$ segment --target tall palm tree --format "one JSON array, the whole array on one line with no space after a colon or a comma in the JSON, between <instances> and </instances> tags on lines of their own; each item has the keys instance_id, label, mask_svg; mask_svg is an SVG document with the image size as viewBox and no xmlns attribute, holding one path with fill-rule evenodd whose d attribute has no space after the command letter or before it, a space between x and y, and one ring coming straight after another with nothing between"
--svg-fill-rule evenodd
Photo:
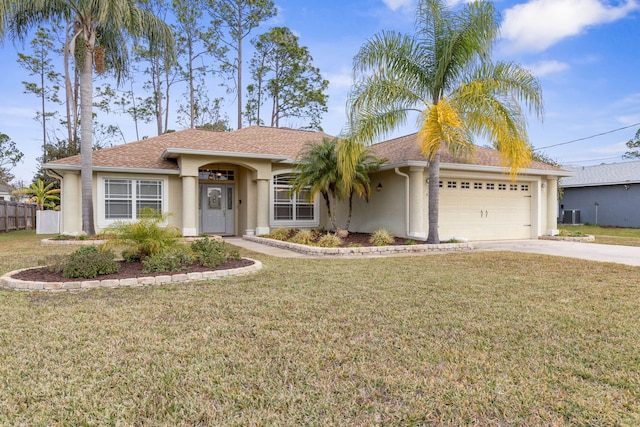
<instances>
[{"instance_id":1,"label":"tall palm tree","mask_svg":"<svg viewBox=\"0 0 640 427\"><path fill-rule=\"evenodd\" d=\"M439 243L438 220L440 149L444 145L454 154L471 153L474 146L474 135L488 138L502 155L504 166L508 166L513 180L520 169L530 162L531 152L526 130L526 122L520 103L524 104L540 118L543 112L541 87L535 75L515 63L490 62L490 50L498 35L499 25L497 15L491 2L475 1L455 10L447 5L447 0L420 0L416 15L417 32L412 36L393 32L382 32L366 42L354 59L354 72L356 83L349 98L350 130L353 140L370 143L406 122L411 112L418 112L418 139L422 150L429 160L429 226L428 243ZM353 168L353 159L346 155L343 168Z\"/></svg>"},{"instance_id":2,"label":"tall palm tree","mask_svg":"<svg viewBox=\"0 0 640 427\"><path fill-rule=\"evenodd\" d=\"M332 229L337 230L336 205L338 200L348 199L349 210L345 230L349 229L352 213L352 203L354 195L368 199L371 192L370 179L369 174L376 171L384 161L360 144L353 144L351 141L325 138L321 143L307 143L300 156L299 162L294 170L296 174L292 186L292 191L299 192L308 189L310 199L314 199L320 193L325 201ZM338 159L346 155L355 160L353 170L346 173L342 170ZM344 153L345 149L349 153Z\"/></svg>"},{"instance_id":3,"label":"tall palm tree","mask_svg":"<svg viewBox=\"0 0 640 427\"><path fill-rule=\"evenodd\" d=\"M93 113L92 109L93 87L93 65L100 72L107 70L111 71L119 82L128 74L127 37L145 37L156 46L161 46L173 55L174 40L170 28L162 21L149 12L139 7L135 0L0 0L0 38L4 39L5 34L9 33L13 38L22 39L28 36L32 28L48 23L73 22L73 36L66 47L76 59L76 66L80 69L81 133L82 230L89 234L95 234L93 211L92 182L92 135Z\"/></svg>"}]
</instances>

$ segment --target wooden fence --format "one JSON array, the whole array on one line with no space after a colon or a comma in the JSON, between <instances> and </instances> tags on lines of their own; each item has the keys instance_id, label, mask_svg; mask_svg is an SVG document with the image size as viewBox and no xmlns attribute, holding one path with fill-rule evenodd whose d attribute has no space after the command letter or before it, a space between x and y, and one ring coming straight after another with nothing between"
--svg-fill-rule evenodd
<instances>
[{"instance_id":1,"label":"wooden fence","mask_svg":"<svg viewBox=\"0 0 640 427\"><path fill-rule=\"evenodd\" d=\"M29 204L0 200L0 232L6 232L18 230L35 229L36 227L36 204Z\"/></svg>"}]
</instances>

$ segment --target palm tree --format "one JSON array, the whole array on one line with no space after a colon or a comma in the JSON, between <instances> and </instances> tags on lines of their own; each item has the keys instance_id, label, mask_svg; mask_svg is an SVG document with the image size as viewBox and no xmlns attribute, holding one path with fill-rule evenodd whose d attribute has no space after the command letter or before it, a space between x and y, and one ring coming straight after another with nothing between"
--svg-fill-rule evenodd
<instances>
[{"instance_id":1,"label":"palm tree","mask_svg":"<svg viewBox=\"0 0 640 427\"><path fill-rule=\"evenodd\" d=\"M477 1L465 5L455 12L444 0L420 0L416 14L417 32L413 36L390 32L382 32L366 42L354 59L354 72L356 83L349 98L350 132L355 141L370 143L406 122L411 112L418 112L418 138L422 151L429 158L429 226L428 243L438 243L438 217L440 150L443 145L456 155L473 152L475 135L487 138L500 151L505 166L509 167L512 178L530 162L531 153L521 101L540 118L543 112L541 87L534 75L517 64L501 62L492 63L489 56L491 47L498 35L498 18L491 2ZM344 168L353 168L353 160L346 157Z\"/></svg>"},{"instance_id":2,"label":"palm tree","mask_svg":"<svg viewBox=\"0 0 640 427\"><path fill-rule=\"evenodd\" d=\"M376 171L384 161L374 156L372 152L359 144L353 144L351 141L325 138L321 143L306 143L295 169L295 176L291 190L298 193L307 190L311 199L321 194L325 202L333 231L337 230L336 207L337 201L348 197L349 209L345 230L349 229L352 213L352 201L354 195L368 199L371 192L369 173ZM341 170L338 159L345 156L344 150L348 151L347 155L354 160L354 166L352 171L348 172L348 176Z\"/></svg>"},{"instance_id":3,"label":"palm tree","mask_svg":"<svg viewBox=\"0 0 640 427\"><path fill-rule=\"evenodd\" d=\"M31 29L46 23L73 22L74 34L65 49L75 56L77 66L80 70L81 132L82 229L88 234L95 234L93 211L92 182L92 137L93 113L92 109L93 87L93 66L101 73L107 66L119 82L128 74L127 36L148 38L153 45L162 46L172 57L174 40L169 27L151 13L139 7L135 0L0 0L0 38L4 39L5 34L9 33L13 38L22 39L29 35Z\"/></svg>"},{"instance_id":4,"label":"palm tree","mask_svg":"<svg viewBox=\"0 0 640 427\"><path fill-rule=\"evenodd\" d=\"M44 210L45 206L50 207L55 206L55 201L60 201L58 194L60 193L60 189L54 188L56 183L52 182L47 185L39 178L36 183L32 183L30 187L13 191L13 194L20 195L27 195L31 196L27 203L36 203L36 210Z\"/></svg>"}]
</instances>

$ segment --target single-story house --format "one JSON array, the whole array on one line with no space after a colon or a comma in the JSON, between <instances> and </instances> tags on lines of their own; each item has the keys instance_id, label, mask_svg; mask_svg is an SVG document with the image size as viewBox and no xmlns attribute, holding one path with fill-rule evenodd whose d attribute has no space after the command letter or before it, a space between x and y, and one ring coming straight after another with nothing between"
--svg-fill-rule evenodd
<instances>
[{"instance_id":1,"label":"single-story house","mask_svg":"<svg viewBox=\"0 0 640 427\"><path fill-rule=\"evenodd\" d=\"M1 182L0 183L0 200L8 201L12 201L14 197L12 194L13 189L9 186Z\"/></svg>"},{"instance_id":2,"label":"single-story house","mask_svg":"<svg viewBox=\"0 0 640 427\"><path fill-rule=\"evenodd\" d=\"M93 181L95 225L100 230L119 220L135 220L137 210L142 207L152 207L170 214L169 222L180 229L185 237L206 233L226 235L265 234L277 227L329 227L326 210L320 198L310 201L289 191L292 171L299 153L306 142L318 142L331 136L321 132L252 126L231 132L218 132L188 129L93 152L94 177ZM478 146L470 160L455 159L447 150L441 153L440 211L439 233L443 240L455 237L473 240L535 238L557 227L557 178L568 175L566 171L543 163L534 162L519 174L516 181L511 181L497 151ZM402 237L425 239L428 233L428 160L421 153L417 143L417 133L373 145L374 152L388 162L371 176L373 191L368 203L364 200L354 200L353 216L350 231L370 232L382 227ZM80 156L51 161L45 166L49 174L61 178L62 233L77 233L81 231L81 201ZM339 214L344 219L346 204L340 207Z\"/></svg>"},{"instance_id":3,"label":"single-story house","mask_svg":"<svg viewBox=\"0 0 640 427\"><path fill-rule=\"evenodd\" d=\"M640 160L622 163L606 164L574 168L575 176L561 178L560 183L563 190L563 197L560 203L560 218L563 223L588 223L609 226L631 227L640 228Z\"/></svg>"}]
</instances>

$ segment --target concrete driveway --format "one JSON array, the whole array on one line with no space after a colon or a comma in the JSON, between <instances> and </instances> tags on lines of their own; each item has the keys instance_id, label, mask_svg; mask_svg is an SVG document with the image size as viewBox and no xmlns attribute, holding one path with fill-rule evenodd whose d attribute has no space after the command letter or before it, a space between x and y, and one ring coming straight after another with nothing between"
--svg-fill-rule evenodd
<instances>
[{"instance_id":1,"label":"concrete driveway","mask_svg":"<svg viewBox=\"0 0 640 427\"><path fill-rule=\"evenodd\" d=\"M640 266L640 247L635 247L564 241L538 240L515 240L511 241L490 241L472 242L475 250L492 251L508 251L532 253L589 260L594 261L609 262L635 266Z\"/></svg>"},{"instance_id":2,"label":"concrete driveway","mask_svg":"<svg viewBox=\"0 0 640 427\"><path fill-rule=\"evenodd\" d=\"M485 241L471 242L475 251L506 251L532 253L575 258L594 261L609 262L636 266L640 266L640 247L635 247L564 241L538 240L511 240L509 241ZM274 256L292 258L310 258L310 256L284 249L277 248L245 240L239 237L224 238L229 243L255 251ZM398 253L398 255L375 255L378 256L409 256ZM414 255L426 255L423 253L417 253Z\"/></svg>"}]
</instances>

